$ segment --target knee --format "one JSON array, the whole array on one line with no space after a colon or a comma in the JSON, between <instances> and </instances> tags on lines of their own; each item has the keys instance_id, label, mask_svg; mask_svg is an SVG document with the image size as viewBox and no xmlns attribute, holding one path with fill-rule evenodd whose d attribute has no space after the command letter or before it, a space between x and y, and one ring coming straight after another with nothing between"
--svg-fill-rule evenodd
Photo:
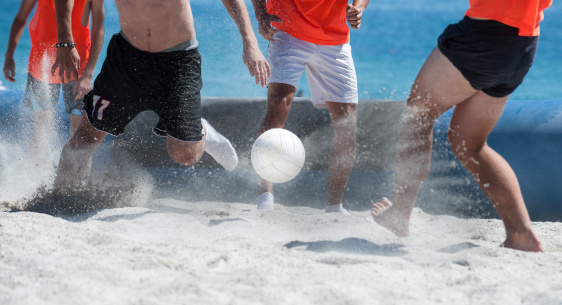
<instances>
[{"instance_id":1,"label":"knee","mask_svg":"<svg viewBox=\"0 0 562 305\"><path fill-rule=\"evenodd\" d=\"M452 151L460 162L464 164L468 160L474 159L478 155L482 149L486 144L485 142L480 144L467 140L459 135L454 129L450 128L448 134L448 140L450 147Z\"/></svg>"},{"instance_id":2,"label":"knee","mask_svg":"<svg viewBox=\"0 0 562 305\"><path fill-rule=\"evenodd\" d=\"M169 156L176 162L182 165L183 165L187 166L196 164L200 159L201 155L178 153L169 152Z\"/></svg>"},{"instance_id":3,"label":"knee","mask_svg":"<svg viewBox=\"0 0 562 305\"><path fill-rule=\"evenodd\" d=\"M66 144L67 147L73 150L89 150L94 149L104 140L91 136L82 136L78 135L75 133Z\"/></svg>"},{"instance_id":4,"label":"knee","mask_svg":"<svg viewBox=\"0 0 562 305\"><path fill-rule=\"evenodd\" d=\"M356 128L356 124L349 122L345 123L339 122L341 123L337 124L334 121L334 138L339 140L337 141L354 142L356 141L357 132Z\"/></svg>"},{"instance_id":5,"label":"knee","mask_svg":"<svg viewBox=\"0 0 562 305\"><path fill-rule=\"evenodd\" d=\"M331 105L329 105L330 115L332 119L332 123L335 134L348 137L355 137L357 128L357 105L348 103L334 103Z\"/></svg>"},{"instance_id":6,"label":"knee","mask_svg":"<svg viewBox=\"0 0 562 305\"><path fill-rule=\"evenodd\" d=\"M284 124L289 113L290 109L290 107L286 107L282 105L275 105L273 106L268 106L268 108L264 117L264 120L278 125L280 124Z\"/></svg>"},{"instance_id":7,"label":"knee","mask_svg":"<svg viewBox=\"0 0 562 305\"><path fill-rule=\"evenodd\" d=\"M424 134L431 133L434 125L440 114L436 109L431 108L425 103L408 103L401 120L402 127L411 130L416 130Z\"/></svg>"},{"instance_id":8,"label":"knee","mask_svg":"<svg viewBox=\"0 0 562 305\"><path fill-rule=\"evenodd\" d=\"M451 150L454 154L461 162L465 159L466 159L468 154L466 146L464 141L459 139L455 133L455 132L450 130L449 128L448 135L448 142L451 149Z\"/></svg>"}]
</instances>

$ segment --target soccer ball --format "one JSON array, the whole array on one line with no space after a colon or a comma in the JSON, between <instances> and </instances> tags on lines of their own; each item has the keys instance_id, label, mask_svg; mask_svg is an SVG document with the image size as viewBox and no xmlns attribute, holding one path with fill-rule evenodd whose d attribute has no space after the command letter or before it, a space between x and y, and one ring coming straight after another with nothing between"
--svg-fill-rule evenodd
<instances>
[{"instance_id":1,"label":"soccer ball","mask_svg":"<svg viewBox=\"0 0 562 305\"><path fill-rule=\"evenodd\" d=\"M251 161L254 169L261 178L273 183L284 183L294 178L301 170L304 164L305 158L305 150L303 144L297 136L288 130L275 128L268 130L259 136L254 143L251 152Z\"/></svg>"}]
</instances>

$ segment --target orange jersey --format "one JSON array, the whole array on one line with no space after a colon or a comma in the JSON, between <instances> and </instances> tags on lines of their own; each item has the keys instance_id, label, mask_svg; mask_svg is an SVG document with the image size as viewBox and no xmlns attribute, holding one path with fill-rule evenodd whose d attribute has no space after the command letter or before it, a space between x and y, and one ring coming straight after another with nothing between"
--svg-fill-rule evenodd
<instances>
[{"instance_id":1,"label":"orange jersey","mask_svg":"<svg viewBox=\"0 0 562 305\"><path fill-rule=\"evenodd\" d=\"M273 22L272 25L276 28L292 36L307 42L323 45L340 45L349 41L349 29L346 23L346 9L348 2L347 0L269 0L266 2L268 13L279 17L283 22L279 23Z\"/></svg>"},{"instance_id":2,"label":"orange jersey","mask_svg":"<svg viewBox=\"0 0 562 305\"><path fill-rule=\"evenodd\" d=\"M539 36L540 32L539 24L544 18L543 10L547 8L552 4L552 0L470 0L470 7L465 15L469 17L484 18L491 19L519 29L519 36Z\"/></svg>"},{"instance_id":3,"label":"orange jersey","mask_svg":"<svg viewBox=\"0 0 562 305\"><path fill-rule=\"evenodd\" d=\"M38 0L37 6L33 17L29 24L29 30L32 44L29 61L29 72L34 78L54 84L59 84L60 80L57 72L53 77L51 74L51 68L56 58L56 49L55 45L58 41L55 8L53 0ZM80 59L79 75L81 75L84 71L89 58L89 53L91 44L90 35L89 23L84 27L81 22L84 12L86 0L75 0L72 15L72 28L73 36Z\"/></svg>"}]
</instances>

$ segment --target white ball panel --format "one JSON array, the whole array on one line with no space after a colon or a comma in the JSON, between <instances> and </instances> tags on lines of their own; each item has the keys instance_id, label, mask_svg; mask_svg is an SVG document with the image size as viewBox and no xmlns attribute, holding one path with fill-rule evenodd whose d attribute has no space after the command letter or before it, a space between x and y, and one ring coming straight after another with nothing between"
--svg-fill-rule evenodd
<instances>
[{"instance_id":1,"label":"white ball panel","mask_svg":"<svg viewBox=\"0 0 562 305\"><path fill-rule=\"evenodd\" d=\"M284 134L280 137L283 147L283 158L290 159L294 158L295 148L295 139L292 137Z\"/></svg>"},{"instance_id":2,"label":"white ball panel","mask_svg":"<svg viewBox=\"0 0 562 305\"><path fill-rule=\"evenodd\" d=\"M283 151L284 149L282 145L276 145L270 147L262 152L257 154L257 157L260 165L263 167L270 165L276 162L281 159L282 159L283 155Z\"/></svg>"},{"instance_id":3,"label":"white ball panel","mask_svg":"<svg viewBox=\"0 0 562 305\"><path fill-rule=\"evenodd\" d=\"M282 159L278 161L273 165L278 171L279 171L292 178L296 176L300 171L301 167L296 164L291 160Z\"/></svg>"},{"instance_id":4,"label":"white ball panel","mask_svg":"<svg viewBox=\"0 0 562 305\"><path fill-rule=\"evenodd\" d=\"M251 152L251 157L252 165L260 177L273 183L281 183L286 182L294 178L301 171L305 158L305 152L303 144L298 137L291 132L283 129L270 129L258 137L253 146Z\"/></svg>"},{"instance_id":5,"label":"white ball panel","mask_svg":"<svg viewBox=\"0 0 562 305\"><path fill-rule=\"evenodd\" d=\"M273 183L282 183L288 181L293 178L280 171L272 165L265 167L257 173L264 179Z\"/></svg>"}]
</instances>

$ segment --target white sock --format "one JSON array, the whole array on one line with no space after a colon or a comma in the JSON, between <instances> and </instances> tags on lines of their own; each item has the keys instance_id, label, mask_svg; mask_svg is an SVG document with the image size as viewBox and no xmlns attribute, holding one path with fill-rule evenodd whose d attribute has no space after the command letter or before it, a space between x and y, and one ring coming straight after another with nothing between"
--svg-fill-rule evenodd
<instances>
[{"instance_id":1,"label":"white sock","mask_svg":"<svg viewBox=\"0 0 562 305\"><path fill-rule=\"evenodd\" d=\"M346 215L352 215L345 209L344 209L342 204L338 204L336 205L327 205L325 209L325 212L328 213L340 213Z\"/></svg>"},{"instance_id":2,"label":"white sock","mask_svg":"<svg viewBox=\"0 0 562 305\"><path fill-rule=\"evenodd\" d=\"M272 193L268 192L265 192L257 196L257 209L268 210L274 210L274 197Z\"/></svg>"},{"instance_id":3,"label":"white sock","mask_svg":"<svg viewBox=\"0 0 562 305\"><path fill-rule=\"evenodd\" d=\"M236 152L231 144L231 142L222 135L211 126L205 119L201 118L201 122L206 128L206 136L205 151L211 155L214 159L226 169L230 171L234 170L238 163L238 158Z\"/></svg>"}]
</instances>

